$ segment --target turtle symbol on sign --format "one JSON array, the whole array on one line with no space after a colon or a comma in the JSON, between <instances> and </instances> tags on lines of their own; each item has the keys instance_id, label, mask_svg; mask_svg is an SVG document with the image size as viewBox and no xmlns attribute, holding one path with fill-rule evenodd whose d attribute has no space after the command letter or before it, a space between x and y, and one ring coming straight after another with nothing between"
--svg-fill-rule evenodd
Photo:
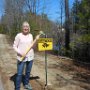
<instances>
[{"instance_id":1,"label":"turtle symbol on sign","mask_svg":"<svg viewBox=\"0 0 90 90\"><path fill-rule=\"evenodd\" d=\"M50 45L46 43L43 43L42 47L43 45L44 49L46 46L46 48Z\"/></svg>"}]
</instances>

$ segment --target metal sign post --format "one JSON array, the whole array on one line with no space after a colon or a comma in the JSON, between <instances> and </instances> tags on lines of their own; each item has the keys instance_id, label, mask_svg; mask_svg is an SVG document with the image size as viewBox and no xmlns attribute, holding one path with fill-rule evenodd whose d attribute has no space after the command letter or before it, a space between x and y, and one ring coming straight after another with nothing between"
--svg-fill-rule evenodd
<instances>
[{"instance_id":1,"label":"metal sign post","mask_svg":"<svg viewBox=\"0 0 90 90\"><path fill-rule=\"evenodd\" d=\"M45 68L46 78L45 89L47 88L47 51L45 49ZM45 35L45 38L47 38L47 35Z\"/></svg>"},{"instance_id":2,"label":"metal sign post","mask_svg":"<svg viewBox=\"0 0 90 90\"><path fill-rule=\"evenodd\" d=\"M45 90L47 89L47 51L45 51L45 68L46 80L45 86Z\"/></svg>"}]
</instances>

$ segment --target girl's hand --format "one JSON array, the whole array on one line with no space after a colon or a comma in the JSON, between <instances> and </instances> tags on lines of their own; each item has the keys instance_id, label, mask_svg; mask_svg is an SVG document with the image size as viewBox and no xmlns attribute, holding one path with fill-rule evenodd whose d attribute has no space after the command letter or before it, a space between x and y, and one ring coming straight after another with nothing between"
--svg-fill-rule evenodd
<instances>
[{"instance_id":1,"label":"girl's hand","mask_svg":"<svg viewBox=\"0 0 90 90\"><path fill-rule=\"evenodd\" d=\"M17 53L17 55L21 57L25 57L25 54L23 54Z\"/></svg>"},{"instance_id":2,"label":"girl's hand","mask_svg":"<svg viewBox=\"0 0 90 90\"><path fill-rule=\"evenodd\" d=\"M40 35L37 35L35 39L38 40L40 37Z\"/></svg>"}]
</instances>

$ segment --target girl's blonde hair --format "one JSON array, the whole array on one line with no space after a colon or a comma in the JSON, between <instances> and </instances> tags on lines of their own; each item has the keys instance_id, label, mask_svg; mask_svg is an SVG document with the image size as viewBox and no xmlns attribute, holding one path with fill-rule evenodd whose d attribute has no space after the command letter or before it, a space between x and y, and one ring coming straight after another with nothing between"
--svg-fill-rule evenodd
<instances>
[{"instance_id":1,"label":"girl's blonde hair","mask_svg":"<svg viewBox=\"0 0 90 90\"><path fill-rule=\"evenodd\" d=\"M24 25L27 25L30 33L30 26L28 22L26 21L25 20L22 24L22 29Z\"/></svg>"}]
</instances>

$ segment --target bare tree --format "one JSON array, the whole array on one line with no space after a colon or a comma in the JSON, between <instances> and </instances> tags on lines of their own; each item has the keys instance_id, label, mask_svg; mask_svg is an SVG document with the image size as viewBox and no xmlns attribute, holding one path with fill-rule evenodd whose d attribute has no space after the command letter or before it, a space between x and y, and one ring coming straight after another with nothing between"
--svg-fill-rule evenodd
<instances>
[{"instance_id":1,"label":"bare tree","mask_svg":"<svg viewBox=\"0 0 90 90\"><path fill-rule=\"evenodd\" d=\"M70 46L69 48L70 39L70 35L68 34L70 34L69 27L69 4L68 0L65 0L65 46L66 50L69 50Z\"/></svg>"},{"instance_id":2,"label":"bare tree","mask_svg":"<svg viewBox=\"0 0 90 90\"><path fill-rule=\"evenodd\" d=\"M25 0L25 2L26 6L30 13L35 13L36 15L36 0Z\"/></svg>"},{"instance_id":3,"label":"bare tree","mask_svg":"<svg viewBox=\"0 0 90 90\"><path fill-rule=\"evenodd\" d=\"M9 32L9 34L14 26L14 29L16 29L20 27L19 23L20 25L19 21L20 23L23 15L23 12L24 0L18 0L20 1L16 0L5 0L5 8L4 6L5 10L5 16L4 14L5 18L4 16L4 22L7 28L7 29Z\"/></svg>"},{"instance_id":4,"label":"bare tree","mask_svg":"<svg viewBox=\"0 0 90 90\"><path fill-rule=\"evenodd\" d=\"M64 32L63 28L64 30L63 25L64 21L63 23L63 18L65 18L64 7L64 0L59 0L59 10L58 15L59 13L59 20L58 18L59 22L57 26L58 30L57 28L58 41L58 45L59 49L58 52L58 56L60 54L61 55L62 54L61 49L64 44L64 40L65 42L64 37Z\"/></svg>"}]
</instances>

